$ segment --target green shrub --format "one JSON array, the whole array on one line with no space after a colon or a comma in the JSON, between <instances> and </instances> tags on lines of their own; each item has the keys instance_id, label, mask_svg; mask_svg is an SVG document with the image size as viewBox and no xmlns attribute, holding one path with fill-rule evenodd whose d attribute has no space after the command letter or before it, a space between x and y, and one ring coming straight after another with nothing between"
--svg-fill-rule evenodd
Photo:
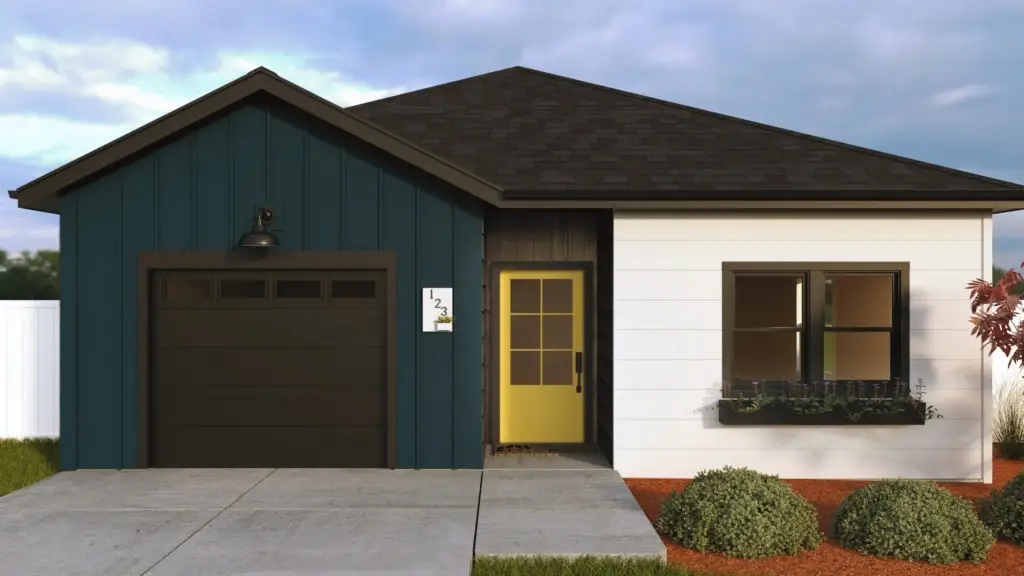
<instances>
[{"instance_id":1,"label":"green shrub","mask_svg":"<svg viewBox=\"0 0 1024 576\"><path fill-rule=\"evenodd\" d=\"M965 560L977 563L985 559L995 539L979 518L969 500L954 495L931 481L900 480L881 481L851 492L838 507L833 518L835 536L843 546L869 555L940 564L950 564Z\"/></svg>"},{"instance_id":2,"label":"green shrub","mask_svg":"<svg viewBox=\"0 0 1024 576\"><path fill-rule=\"evenodd\" d=\"M998 538L1012 542L1024 547L1024 471L1015 477L1000 490L992 490L991 495L980 502L979 507L979 514L983 522Z\"/></svg>"},{"instance_id":3,"label":"green shrub","mask_svg":"<svg viewBox=\"0 0 1024 576\"><path fill-rule=\"evenodd\" d=\"M822 541L814 506L776 476L766 475L750 469L726 467L722 469L701 472L681 491L670 494L662 503L660 514L655 526L660 533L677 544L703 552L717 552L740 558L755 558L796 554L803 550L815 550Z\"/></svg>"},{"instance_id":4,"label":"green shrub","mask_svg":"<svg viewBox=\"0 0 1024 576\"><path fill-rule=\"evenodd\" d=\"M1002 380L994 400L993 427L993 441L1000 445L1002 456L1011 459L1024 459L1024 378L1019 376Z\"/></svg>"}]
</instances>

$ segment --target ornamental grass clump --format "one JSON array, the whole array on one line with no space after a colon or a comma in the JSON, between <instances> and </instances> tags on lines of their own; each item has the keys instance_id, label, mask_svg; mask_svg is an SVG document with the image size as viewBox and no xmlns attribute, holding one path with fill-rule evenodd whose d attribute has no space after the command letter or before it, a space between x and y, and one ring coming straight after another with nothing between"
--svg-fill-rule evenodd
<instances>
[{"instance_id":1,"label":"ornamental grass clump","mask_svg":"<svg viewBox=\"0 0 1024 576\"><path fill-rule=\"evenodd\" d=\"M1018 460L1024 459L1024 377L1017 375L1016 377L1008 378L1001 382L994 400L994 409L992 419L993 441L1000 446L1002 457Z\"/></svg>"},{"instance_id":2,"label":"ornamental grass clump","mask_svg":"<svg viewBox=\"0 0 1024 576\"><path fill-rule=\"evenodd\" d=\"M996 539L980 520L969 500L954 495L934 482L898 479L877 482L851 492L837 508L833 518L834 533L841 545L867 555L938 564L951 564L961 561L982 562Z\"/></svg>"},{"instance_id":3,"label":"ornamental grass clump","mask_svg":"<svg viewBox=\"0 0 1024 576\"><path fill-rule=\"evenodd\" d=\"M817 548L823 540L818 524L814 506L779 478L746 468L725 468L701 472L682 490L671 494L663 501L655 528L672 542L702 552L716 552L739 558L759 558L795 554Z\"/></svg>"},{"instance_id":4,"label":"ornamental grass clump","mask_svg":"<svg viewBox=\"0 0 1024 576\"><path fill-rule=\"evenodd\" d=\"M1000 490L993 490L988 498L983 499L979 504L979 514L983 522L993 533L997 538L1011 542L1024 547L1024 471L1015 477Z\"/></svg>"}]
</instances>

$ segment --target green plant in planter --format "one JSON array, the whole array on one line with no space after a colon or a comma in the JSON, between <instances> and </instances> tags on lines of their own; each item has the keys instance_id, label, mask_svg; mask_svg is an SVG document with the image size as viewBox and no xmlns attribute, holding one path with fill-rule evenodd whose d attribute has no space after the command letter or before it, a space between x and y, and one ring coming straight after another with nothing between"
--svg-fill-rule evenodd
<instances>
[{"instance_id":1,"label":"green plant in planter","mask_svg":"<svg viewBox=\"0 0 1024 576\"><path fill-rule=\"evenodd\" d=\"M734 392L734 387L729 382L722 385L722 405L735 413L746 414L767 410L796 417L832 414L838 415L852 422L857 422L866 416L882 416L914 411L923 420L943 418L937 409L923 402L924 384L920 379L914 392L899 379L890 382L832 381L810 383L796 382L767 382L755 381L750 384L750 393Z\"/></svg>"}]
</instances>

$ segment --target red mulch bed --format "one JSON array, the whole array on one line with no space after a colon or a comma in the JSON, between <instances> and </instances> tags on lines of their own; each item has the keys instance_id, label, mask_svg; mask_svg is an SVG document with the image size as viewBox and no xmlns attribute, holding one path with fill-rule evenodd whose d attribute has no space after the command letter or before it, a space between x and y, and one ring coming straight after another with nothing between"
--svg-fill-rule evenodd
<instances>
[{"instance_id":1,"label":"red mulch bed","mask_svg":"<svg viewBox=\"0 0 1024 576\"><path fill-rule=\"evenodd\" d=\"M669 561L691 568L733 574L788 576L852 576L857 575L892 576L1007 576L1024 572L1024 548L998 541L989 552L987 560L977 565L965 562L952 565L933 565L872 557L842 548L833 539L828 539L817 550L797 556L751 560L733 559L720 554L704 554L677 546L666 540ZM865 481L818 480L786 480L792 487L817 507L821 531L827 535L830 515L848 493L869 483ZM627 479L626 483L651 521L657 517L661 500L671 492L682 489L689 480ZM993 487L1002 485L1024 470L1024 462L996 458L994 462L994 484L940 483L952 493L975 500L988 495Z\"/></svg>"}]
</instances>

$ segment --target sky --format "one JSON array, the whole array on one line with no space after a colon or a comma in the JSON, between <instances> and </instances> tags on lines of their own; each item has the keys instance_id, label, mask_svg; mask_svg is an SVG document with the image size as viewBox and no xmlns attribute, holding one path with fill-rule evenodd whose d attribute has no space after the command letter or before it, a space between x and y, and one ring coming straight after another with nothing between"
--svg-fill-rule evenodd
<instances>
[{"instance_id":1,"label":"sky","mask_svg":"<svg viewBox=\"0 0 1024 576\"><path fill-rule=\"evenodd\" d=\"M1017 182L1024 182L1024 114L1021 103L1024 92L1024 0L1005 0L633 0L185 0L2 0L0 7L0 192L15 188L259 66L264 66L343 107L514 65L522 65L803 132ZM0 199L0 250L57 248L57 216L21 210L4 193ZM995 259L1002 266L1019 266L1024 257L1024 216L1024 212L995 217Z\"/></svg>"}]
</instances>

